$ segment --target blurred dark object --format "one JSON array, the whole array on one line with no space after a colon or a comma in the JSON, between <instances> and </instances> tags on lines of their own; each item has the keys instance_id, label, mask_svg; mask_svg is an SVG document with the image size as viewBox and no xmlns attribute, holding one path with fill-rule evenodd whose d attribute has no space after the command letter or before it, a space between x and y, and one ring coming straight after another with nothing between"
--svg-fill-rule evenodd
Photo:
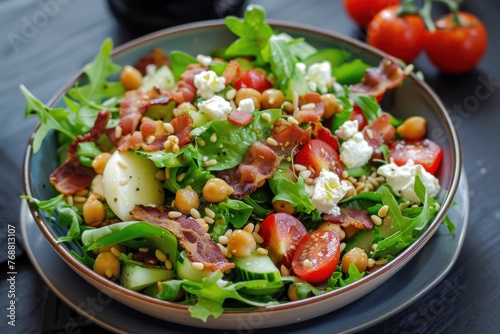
<instances>
[{"instance_id":1,"label":"blurred dark object","mask_svg":"<svg viewBox=\"0 0 500 334\"><path fill-rule=\"evenodd\" d=\"M108 0L108 4L115 17L124 25L135 32L142 33L146 33L172 26L197 21L222 18L229 15L239 16L243 15L246 0Z\"/></svg>"}]
</instances>

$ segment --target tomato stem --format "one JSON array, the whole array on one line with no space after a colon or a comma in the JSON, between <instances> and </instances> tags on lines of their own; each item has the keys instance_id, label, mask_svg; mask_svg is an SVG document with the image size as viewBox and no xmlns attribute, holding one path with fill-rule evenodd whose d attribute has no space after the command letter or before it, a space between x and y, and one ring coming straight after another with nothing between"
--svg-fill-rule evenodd
<instances>
[{"instance_id":1,"label":"tomato stem","mask_svg":"<svg viewBox=\"0 0 500 334\"><path fill-rule=\"evenodd\" d=\"M446 5L453 16L453 21L456 26L460 26L463 25L461 20L460 18L459 11L460 7L464 0L433 0L436 2L440 2Z\"/></svg>"},{"instance_id":2,"label":"tomato stem","mask_svg":"<svg viewBox=\"0 0 500 334\"><path fill-rule=\"evenodd\" d=\"M431 15L432 2L436 0L425 0L425 2L420 12L420 16L421 16L428 30L428 31L433 32L436 30L435 25Z\"/></svg>"},{"instance_id":3,"label":"tomato stem","mask_svg":"<svg viewBox=\"0 0 500 334\"><path fill-rule=\"evenodd\" d=\"M399 16L401 16L413 14L418 14L419 12L417 8L414 4L414 0L403 0L401 4L397 10L396 14Z\"/></svg>"}]
</instances>

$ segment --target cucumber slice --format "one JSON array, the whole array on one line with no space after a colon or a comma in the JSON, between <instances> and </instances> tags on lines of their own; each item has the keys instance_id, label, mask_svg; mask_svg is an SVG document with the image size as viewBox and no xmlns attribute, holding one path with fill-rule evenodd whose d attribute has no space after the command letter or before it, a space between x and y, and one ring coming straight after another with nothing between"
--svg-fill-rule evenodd
<instances>
[{"instance_id":1,"label":"cucumber slice","mask_svg":"<svg viewBox=\"0 0 500 334\"><path fill-rule=\"evenodd\" d=\"M230 260L235 264L235 268L239 281L265 280L269 283L259 287L242 289L243 292L256 295L266 295L274 292L283 287L283 283L281 279L281 274L277 267L275 266L270 257L264 255L252 254L250 256L242 258L234 257Z\"/></svg>"},{"instance_id":2,"label":"cucumber slice","mask_svg":"<svg viewBox=\"0 0 500 334\"><path fill-rule=\"evenodd\" d=\"M209 276L212 272L211 270L204 268L206 269L201 270L194 268L191 261L188 257L187 252L184 250L179 253L179 255L175 266L177 277L180 279L185 279L198 282L201 282L203 278Z\"/></svg>"},{"instance_id":3,"label":"cucumber slice","mask_svg":"<svg viewBox=\"0 0 500 334\"><path fill-rule=\"evenodd\" d=\"M370 252L374 237L374 230L360 230L354 234L348 241L344 250L344 253L355 247L358 247L364 250L368 254ZM382 238L385 238L395 233L397 230L391 227L390 225L383 224L377 227L379 231Z\"/></svg>"},{"instance_id":4,"label":"cucumber slice","mask_svg":"<svg viewBox=\"0 0 500 334\"><path fill-rule=\"evenodd\" d=\"M169 270L163 267L155 266L151 267L132 262L125 262L122 268L121 276L122 278L122 285L127 288L135 291L139 291L155 283L173 278L175 274L173 270Z\"/></svg>"}]
</instances>

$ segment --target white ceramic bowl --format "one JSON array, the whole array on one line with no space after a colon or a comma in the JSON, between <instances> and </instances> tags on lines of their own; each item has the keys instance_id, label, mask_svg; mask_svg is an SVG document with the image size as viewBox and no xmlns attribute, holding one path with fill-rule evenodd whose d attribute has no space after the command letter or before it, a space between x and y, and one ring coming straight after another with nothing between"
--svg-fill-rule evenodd
<instances>
[{"instance_id":1,"label":"white ceramic bowl","mask_svg":"<svg viewBox=\"0 0 500 334\"><path fill-rule=\"evenodd\" d=\"M80 251L75 244L58 243L56 238L67 233L56 223L47 221L32 205L30 209L37 224L54 249L71 268L86 281L116 300L136 310L168 321L191 326L224 329L239 329L242 323L251 324L251 328L262 328L284 325L317 317L342 307L362 297L383 283L400 269L423 247L440 225L452 203L460 179L461 163L460 146L456 132L444 106L434 92L423 82L413 74L405 79L404 84L389 92L384 99L384 109L401 118L406 118L413 115L420 115L426 118L428 125L428 137L438 143L443 149L443 158L436 176L440 179L441 189L438 198L442 203L442 208L423 235L393 260L379 270L343 288L318 296L302 300L255 310L226 311L217 320L211 317L206 323L191 317L186 306L158 300L143 294L129 290L98 275L92 270L83 265L70 254L70 250ZM236 38L225 26L222 20L184 25L163 30L138 39L116 48L113 58L115 62L122 65L131 64L156 46L167 51L180 50L193 54L207 53L216 48L228 45ZM44 141L40 150L34 154L30 143L26 150L24 169L24 185L26 194L39 199L49 199L55 195L48 177L57 165L56 153L57 143L55 134L51 133ZM336 47L350 51L354 57L359 58L370 64L377 65L384 56L382 53L359 41L327 31L302 25L273 21L268 22L276 29L297 37L305 37L307 41L317 48ZM51 100L51 105L58 105L67 89L74 85L81 77L81 72Z\"/></svg>"}]
</instances>

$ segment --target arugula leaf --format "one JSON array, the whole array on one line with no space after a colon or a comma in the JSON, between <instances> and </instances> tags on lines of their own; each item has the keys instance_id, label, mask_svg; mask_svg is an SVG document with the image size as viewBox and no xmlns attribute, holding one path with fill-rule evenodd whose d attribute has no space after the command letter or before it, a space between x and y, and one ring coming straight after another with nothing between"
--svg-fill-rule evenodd
<instances>
[{"instance_id":1,"label":"arugula leaf","mask_svg":"<svg viewBox=\"0 0 500 334\"><path fill-rule=\"evenodd\" d=\"M380 105L374 97L355 93L350 92L349 97L354 100L355 105L359 106L368 122L369 125L378 118L380 117L382 111Z\"/></svg>"},{"instance_id":2,"label":"arugula leaf","mask_svg":"<svg viewBox=\"0 0 500 334\"><path fill-rule=\"evenodd\" d=\"M353 108L353 107L348 98L344 96L337 96L337 99L339 102L343 107L342 112L338 113L334 115L331 129L333 133L340 128L340 126L348 120L352 112Z\"/></svg>"},{"instance_id":3,"label":"arugula leaf","mask_svg":"<svg viewBox=\"0 0 500 334\"><path fill-rule=\"evenodd\" d=\"M416 194L422 203L422 209L419 215L412 218L405 217L400 210L398 203L393 195L387 187L383 187L381 192L382 196L382 201L384 205L388 205L389 209L387 214L393 225L396 232L390 236L377 243L377 247L372 258L382 258L391 255L395 256L414 241L421 233L430 222L430 216L429 197L427 196L425 187L417 174L415 178L414 190Z\"/></svg>"},{"instance_id":4,"label":"arugula leaf","mask_svg":"<svg viewBox=\"0 0 500 334\"><path fill-rule=\"evenodd\" d=\"M228 211L229 215L229 222L236 228L241 228L247 223L249 218L253 211L253 207L247 204L242 201L228 198L224 203L220 203L219 206L226 207Z\"/></svg>"},{"instance_id":5,"label":"arugula leaf","mask_svg":"<svg viewBox=\"0 0 500 334\"><path fill-rule=\"evenodd\" d=\"M113 224L95 229L91 229L87 230L82 233L82 243L89 248L86 249L91 250L114 244L122 244L137 249L144 246L160 249L164 254L168 254L170 260L175 263L177 256L177 239L168 230L146 222L132 221Z\"/></svg>"},{"instance_id":6,"label":"arugula leaf","mask_svg":"<svg viewBox=\"0 0 500 334\"><path fill-rule=\"evenodd\" d=\"M113 44L112 40L108 38L104 41L98 54L92 62L84 66L83 70L88 79L88 84L80 87L74 87L68 91L68 96L78 101L83 101L82 97L89 101L100 101L107 98L118 97L124 95L125 89L119 80L111 82L106 80L109 76L116 74L121 70L121 66L117 65L112 62L111 55Z\"/></svg>"},{"instance_id":7,"label":"arugula leaf","mask_svg":"<svg viewBox=\"0 0 500 334\"><path fill-rule=\"evenodd\" d=\"M198 63L197 58L183 51L174 50L170 52L171 69L174 75L176 81L180 79L181 74L184 73L188 65Z\"/></svg>"},{"instance_id":8,"label":"arugula leaf","mask_svg":"<svg viewBox=\"0 0 500 334\"><path fill-rule=\"evenodd\" d=\"M190 315L205 322L211 316L217 318L223 313L224 309L223 304L226 299L234 299L249 305L259 307L264 307L278 304L278 301L258 302L245 297L237 291L245 288L249 289L268 284L267 280L256 280L233 283L222 280L223 274L218 270L209 276L204 278L201 283L192 281L184 280L182 284L183 289L189 293L195 295L197 298L196 304L189 308Z\"/></svg>"},{"instance_id":9,"label":"arugula leaf","mask_svg":"<svg viewBox=\"0 0 500 334\"><path fill-rule=\"evenodd\" d=\"M172 168L190 165L195 157L196 158L198 153L194 146L189 144L181 148L180 152L176 152L161 150L149 152L150 151L135 150L131 150L135 155L150 159L158 168Z\"/></svg>"},{"instance_id":10,"label":"arugula leaf","mask_svg":"<svg viewBox=\"0 0 500 334\"><path fill-rule=\"evenodd\" d=\"M242 162L244 157L252 143L267 138L271 133L271 127L281 116L281 109L270 109L263 111L257 111L253 113L254 118L252 122L244 127L236 125L226 120L214 120L190 132L194 137L199 136L205 144L202 146L197 142L196 147L199 153L200 164L207 160L215 159L218 164L206 168L207 170L216 171L228 169L236 166ZM261 116L264 112L271 115L271 122L264 120ZM218 138L215 142L210 141L213 134Z\"/></svg>"},{"instance_id":11,"label":"arugula leaf","mask_svg":"<svg viewBox=\"0 0 500 334\"><path fill-rule=\"evenodd\" d=\"M288 46L288 40L281 35L272 35L269 40L269 43L263 51L265 60L270 63L271 70L275 75L280 87L286 87L288 80L294 76L297 60L295 56L292 53ZM304 92L297 92L300 95Z\"/></svg>"},{"instance_id":12,"label":"arugula leaf","mask_svg":"<svg viewBox=\"0 0 500 334\"><path fill-rule=\"evenodd\" d=\"M337 289L341 287L345 286L362 278L365 274L365 272L360 272L354 263L351 263L348 268L348 273L344 274L341 269L340 264L330 278L327 281L327 287L331 289Z\"/></svg>"},{"instance_id":13,"label":"arugula leaf","mask_svg":"<svg viewBox=\"0 0 500 334\"><path fill-rule=\"evenodd\" d=\"M265 22L266 16L265 10L261 5L251 4L246 9L244 15L244 19L242 20L234 16L227 16L225 19L225 24L229 30L239 37L236 41L229 45L225 52L226 57L247 56L255 57L256 64L261 65L265 63L261 54L261 50L267 43L273 32L272 27Z\"/></svg>"},{"instance_id":14,"label":"arugula leaf","mask_svg":"<svg viewBox=\"0 0 500 334\"><path fill-rule=\"evenodd\" d=\"M66 236L61 236L56 240L59 242L69 242L80 239L81 233L80 224L82 223L82 219L78 212L77 208L66 203L64 194L61 194L48 200L43 201L27 196L21 196L21 198L32 201L36 205L39 210L41 210L47 214L50 220L55 220L57 214L57 216L59 225L63 227L69 226Z\"/></svg>"},{"instance_id":15,"label":"arugula leaf","mask_svg":"<svg viewBox=\"0 0 500 334\"><path fill-rule=\"evenodd\" d=\"M33 149L34 153L38 152L45 137L52 130L56 130L67 136L71 141L75 139L78 132L73 125L73 119L71 111L69 111L63 108L50 108L32 95L24 85L20 85L20 89L26 100L25 117L29 117L35 115L40 119L40 127L36 130L33 141Z\"/></svg>"},{"instance_id":16,"label":"arugula leaf","mask_svg":"<svg viewBox=\"0 0 500 334\"><path fill-rule=\"evenodd\" d=\"M282 200L287 202L299 212L311 213L316 207L311 202L306 192L305 187L304 179L301 177L298 178L297 182L293 182L281 173L274 173L273 177L268 180L271 190L275 195L271 202Z\"/></svg>"}]
</instances>

